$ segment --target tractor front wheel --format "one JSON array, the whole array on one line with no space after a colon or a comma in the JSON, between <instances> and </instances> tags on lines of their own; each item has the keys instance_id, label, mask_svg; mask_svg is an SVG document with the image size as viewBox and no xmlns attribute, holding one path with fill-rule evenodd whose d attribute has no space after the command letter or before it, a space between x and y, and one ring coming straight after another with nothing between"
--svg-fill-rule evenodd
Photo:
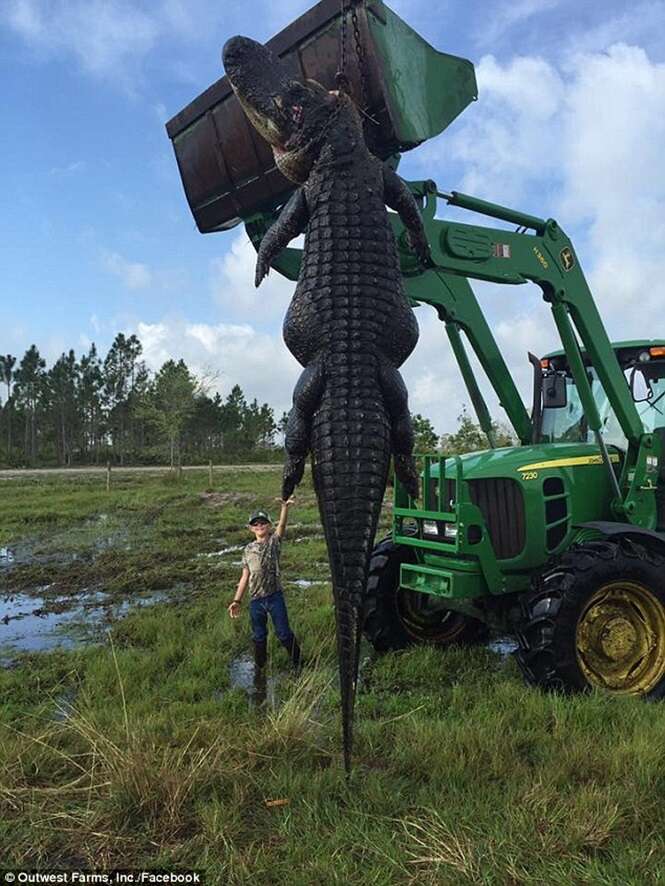
<instances>
[{"instance_id":1,"label":"tractor front wheel","mask_svg":"<svg viewBox=\"0 0 665 886\"><path fill-rule=\"evenodd\" d=\"M370 563L365 604L364 634L378 652L402 649L415 644L430 644L442 647L454 644L466 644L484 639L487 628L481 621L446 608L440 599L428 594L421 594L400 586L400 568L403 562L415 562L415 555L410 547L395 545L390 538L386 538L375 547Z\"/></svg>"},{"instance_id":2,"label":"tractor front wheel","mask_svg":"<svg viewBox=\"0 0 665 886\"><path fill-rule=\"evenodd\" d=\"M599 689L618 694L640 695L655 699L665 697L665 558L626 538L616 541L596 541L573 547L562 556L558 563L540 576L533 590L522 599L517 660L528 682L548 690L573 692Z\"/></svg>"}]
</instances>

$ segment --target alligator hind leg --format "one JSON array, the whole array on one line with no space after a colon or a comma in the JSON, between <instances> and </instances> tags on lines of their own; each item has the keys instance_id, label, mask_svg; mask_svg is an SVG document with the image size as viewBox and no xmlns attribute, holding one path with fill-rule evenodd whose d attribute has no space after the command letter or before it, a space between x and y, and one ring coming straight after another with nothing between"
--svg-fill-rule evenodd
<instances>
[{"instance_id":1,"label":"alligator hind leg","mask_svg":"<svg viewBox=\"0 0 665 886\"><path fill-rule=\"evenodd\" d=\"M408 392L399 371L387 361L382 361L380 371L380 379L384 397L384 401L391 423L391 441L396 475L406 488L412 498L419 497L419 479L413 455L414 435L410 413L408 407Z\"/></svg>"},{"instance_id":2,"label":"alligator hind leg","mask_svg":"<svg viewBox=\"0 0 665 886\"><path fill-rule=\"evenodd\" d=\"M285 438L286 459L283 476L282 497L286 499L290 497L303 476L306 458L310 448L310 437L312 417L320 401L324 384L324 373L321 361L317 360L305 369L301 375L294 390L292 408L289 415Z\"/></svg>"}]
</instances>

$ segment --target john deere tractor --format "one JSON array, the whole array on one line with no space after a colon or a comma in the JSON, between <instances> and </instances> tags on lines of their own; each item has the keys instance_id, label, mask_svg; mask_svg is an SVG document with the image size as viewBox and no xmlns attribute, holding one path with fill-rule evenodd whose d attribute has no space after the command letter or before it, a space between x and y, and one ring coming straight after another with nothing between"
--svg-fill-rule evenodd
<instances>
[{"instance_id":1,"label":"john deere tractor","mask_svg":"<svg viewBox=\"0 0 665 886\"><path fill-rule=\"evenodd\" d=\"M532 443L458 456L423 456L422 497L416 503L396 484L393 535L376 546L370 570L365 631L375 648L383 651L425 642L443 646L477 641L485 637L488 623L516 633L519 644L517 659L528 682L550 689L582 690L590 687L660 697L665 691L665 477L661 447L665 434L665 341L633 341L614 344L612 357L622 371L620 383L610 396L589 353L558 351L536 362ZM632 440L622 427L613 395L640 424Z\"/></svg>"},{"instance_id":2,"label":"john deere tractor","mask_svg":"<svg viewBox=\"0 0 665 886\"><path fill-rule=\"evenodd\" d=\"M665 340L610 343L571 241L555 220L536 217L456 192L444 193L430 180L408 183L422 210L432 252L432 267L420 267L397 215L392 217L406 290L414 305L432 305L444 325L489 449L462 456L435 453L421 456L422 492L416 500L396 481L392 535L375 548L369 579L365 631L377 650L389 650L424 642L442 646L479 640L493 623L514 631L519 641L518 660L528 681L546 688L576 690L590 688L660 697L665 687ZM435 50L379 0L322 0L268 43L297 75L315 79L334 90L343 80L365 113L367 142L378 157L396 168L401 154L442 131L478 96L472 63ZM294 188L274 166L272 152L247 120L226 79L222 77L167 124L190 206L201 232L222 231L242 222L257 247ZM533 403L526 409L473 292L470 279L512 285L534 282L551 309L563 349L540 358L533 357ZM489 413L467 355L465 340L472 347L520 443L512 448L495 448ZM435 217L440 202L493 219L491 227ZM301 252L286 248L272 266L291 280L297 279Z\"/></svg>"}]
</instances>

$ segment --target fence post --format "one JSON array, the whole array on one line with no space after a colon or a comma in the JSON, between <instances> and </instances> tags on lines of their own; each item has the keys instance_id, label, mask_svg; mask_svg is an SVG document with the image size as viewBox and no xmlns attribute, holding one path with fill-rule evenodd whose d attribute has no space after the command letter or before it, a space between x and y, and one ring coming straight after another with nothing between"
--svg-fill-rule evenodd
<instances>
[{"instance_id":1,"label":"fence post","mask_svg":"<svg viewBox=\"0 0 665 886\"><path fill-rule=\"evenodd\" d=\"M111 462L107 460L106 481L106 488L107 492L110 492L111 486Z\"/></svg>"},{"instance_id":2,"label":"fence post","mask_svg":"<svg viewBox=\"0 0 665 886\"><path fill-rule=\"evenodd\" d=\"M213 484L213 464L211 459L209 462L209 486L212 490Z\"/></svg>"}]
</instances>

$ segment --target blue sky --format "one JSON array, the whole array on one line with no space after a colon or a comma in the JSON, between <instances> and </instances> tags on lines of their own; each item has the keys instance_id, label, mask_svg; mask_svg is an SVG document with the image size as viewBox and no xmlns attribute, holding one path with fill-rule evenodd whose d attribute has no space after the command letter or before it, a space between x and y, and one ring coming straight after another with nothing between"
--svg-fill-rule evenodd
<instances>
[{"instance_id":1,"label":"blue sky","mask_svg":"<svg viewBox=\"0 0 665 886\"><path fill-rule=\"evenodd\" d=\"M242 230L203 236L197 232L187 206L164 123L221 75L220 46L235 32L265 40L312 4L295 0L240 2L236 0L0 0L0 62L4 91L2 136L1 295L0 352L20 355L34 341L50 362L69 346L80 352L94 340L103 352L118 331L137 332L153 369L170 356L183 357L198 371L214 374L223 395L238 381L249 396L287 409L298 368L281 341L281 323L293 286L273 274L257 293L252 288L253 253ZM392 7L438 48L474 60L481 96L444 134L405 157L399 171L407 178L435 177L443 188L462 190L540 215L555 216L572 236L612 336L665 335L665 287L662 270L665 242L665 1L596 3L591 0L451 0L433 5L425 0L394 0ZM440 325L426 308L418 309L422 341L404 368L413 408L433 418L439 431L452 429L465 398ZM528 402L527 349L543 352L555 343L551 322L534 288L503 290L485 286L478 290Z\"/></svg>"}]
</instances>

